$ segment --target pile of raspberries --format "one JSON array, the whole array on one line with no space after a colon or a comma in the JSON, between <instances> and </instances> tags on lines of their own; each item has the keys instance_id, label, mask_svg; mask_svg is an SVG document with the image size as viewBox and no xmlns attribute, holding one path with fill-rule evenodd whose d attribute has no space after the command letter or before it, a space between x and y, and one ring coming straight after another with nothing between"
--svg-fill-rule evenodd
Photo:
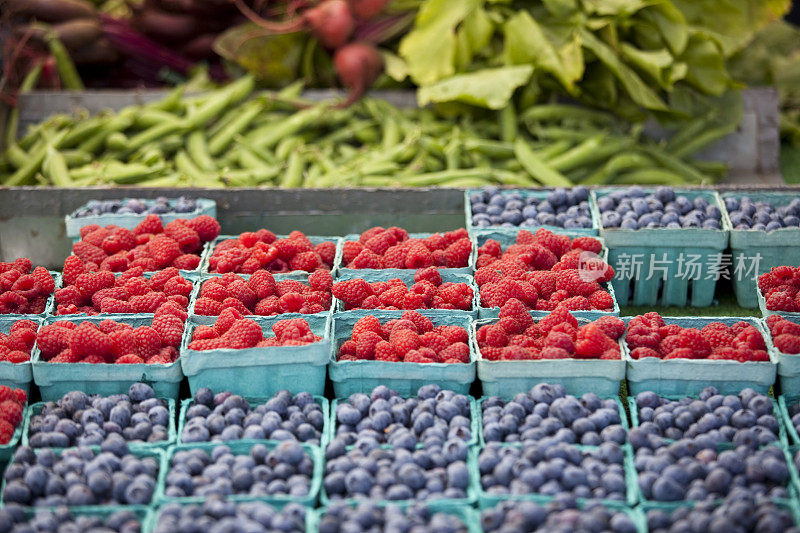
<instances>
[{"instance_id":1,"label":"pile of raspberries","mask_svg":"<svg viewBox=\"0 0 800 533\"><path fill-rule=\"evenodd\" d=\"M409 288L401 279L396 278L383 282L370 283L360 278L341 281L334 283L332 289L333 296L342 301L346 310L361 309L403 310L426 309L472 310L474 291L467 283L443 282L440 274L435 266L417 271L414 276L415 283Z\"/></svg>"},{"instance_id":2,"label":"pile of raspberries","mask_svg":"<svg viewBox=\"0 0 800 533\"><path fill-rule=\"evenodd\" d=\"M235 239L226 239L216 244L209 259L209 271L213 273L234 273L251 274L263 270L274 273L284 273L294 271L312 272L320 269L332 270L336 252L336 244L332 241L324 241L314 246L304 233L295 230L286 238L277 238L273 232L262 228L255 232L243 232Z\"/></svg>"},{"instance_id":3,"label":"pile of raspberries","mask_svg":"<svg viewBox=\"0 0 800 533\"><path fill-rule=\"evenodd\" d=\"M55 289L55 280L46 268L42 267L33 268L32 261L27 258L19 258L12 262L0 262L0 314L42 314L45 310L48 299Z\"/></svg>"},{"instance_id":4,"label":"pile of raspberries","mask_svg":"<svg viewBox=\"0 0 800 533\"><path fill-rule=\"evenodd\" d=\"M0 333L0 361L7 361L13 363L22 363L30 360L30 354L37 337L37 332L38 326L35 322L25 319L16 321L12 324L8 334Z\"/></svg>"},{"instance_id":5,"label":"pile of raspberries","mask_svg":"<svg viewBox=\"0 0 800 533\"><path fill-rule=\"evenodd\" d=\"M402 314L400 319L391 319L382 324L375 316L367 316L360 319L355 323L350 339L345 341L339 349L337 360L343 361L369 360L395 362L432 363L470 363L470 353L467 331L463 327L444 325L435 327L430 319L415 311L407 311Z\"/></svg>"},{"instance_id":6,"label":"pile of raspberries","mask_svg":"<svg viewBox=\"0 0 800 533\"><path fill-rule=\"evenodd\" d=\"M612 280L614 273L613 268L597 256L602 251L602 244L596 239L589 237L579 237L572 239L564 235L558 235L542 228L534 234L523 229L519 232L515 243L503 251L499 242L489 239L478 250L478 256L476 264L475 281L479 288L482 308L500 307L511 298L519 300L529 309L552 311L559 305L570 311L579 310L612 310L614 303L611 294L599 284Z\"/></svg>"},{"instance_id":7,"label":"pile of raspberries","mask_svg":"<svg viewBox=\"0 0 800 533\"><path fill-rule=\"evenodd\" d=\"M510 299L501 307L498 321L492 324L483 325L476 332L476 339L483 358L492 361L567 359L600 359L617 360L621 359L621 352L618 340L625 331L624 321L612 316L602 317L588 324L580 325L574 316L562 306L535 323L524 303L516 299Z\"/></svg>"},{"instance_id":8,"label":"pile of raspberries","mask_svg":"<svg viewBox=\"0 0 800 533\"><path fill-rule=\"evenodd\" d=\"M194 312L198 315L217 316L225 309L232 308L244 315L271 316L286 313L314 314L330 309L332 301L331 291L333 280L331 273L326 270L317 270L308 276L308 285L296 280L282 280L277 282L272 274L264 270L259 270L246 279L236 274L229 273L206 280L201 285L199 297L195 302Z\"/></svg>"},{"instance_id":9,"label":"pile of raspberries","mask_svg":"<svg viewBox=\"0 0 800 533\"><path fill-rule=\"evenodd\" d=\"M380 269L387 268L410 269L420 269L433 266L451 268L459 268L468 266L472 247L466 229L462 228L441 234L436 233L424 238L410 238L406 230L396 227L385 228L381 227L374 227L362 233L357 241L346 241L343 246L343 267L355 269Z\"/></svg>"},{"instance_id":10,"label":"pile of raspberries","mask_svg":"<svg viewBox=\"0 0 800 533\"><path fill-rule=\"evenodd\" d=\"M138 266L144 271L156 271L170 266L185 270L195 270L199 265L201 252L204 244L216 238L220 231L220 226L216 219L205 214L190 220L178 219L163 226L159 215L150 214L132 230L112 225L103 228L97 225L84 226L80 231L81 240L73 245L73 252L84 264L85 271L107 270L113 272L124 272Z\"/></svg>"},{"instance_id":11,"label":"pile of raspberries","mask_svg":"<svg viewBox=\"0 0 800 533\"><path fill-rule=\"evenodd\" d=\"M758 286L765 299L767 309L775 311L794 312L800 312L800 267L784 266L773 267L769 272L760 275L758 281Z\"/></svg>"},{"instance_id":12,"label":"pile of raspberries","mask_svg":"<svg viewBox=\"0 0 800 533\"><path fill-rule=\"evenodd\" d=\"M322 337L314 334L306 320L299 318L279 321L272 325L272 331L276 336L265 338L261 326L254 320L245 318L235 309L228 308L223 311L213 326L197 326L192 335L192 339L187 348L193 350L238 349L284 346L298 346L310 344L320 341Z\"/></svg>"},{"instance_id":13,"label":"pile of raspberries","mask_svg":"<svg viewBox=\"0 0 800 533\"><path fill-rule=\"evenodd\" d=\"M787 354L800 354L800 325L777 315L771 315L765 319L771 334L774 346L781 352Z\"/></svg>"},{"instance_id":14,"label":"pile of raspberries","mask_svg":"<svg viewBox=\"0 0 800 533\"><path fill-rule=\"evenodd\" d=\"M144 276L142 266L137 266L115 277L113 272L102 270L91 272L83 272L83 263L75 256L69 256L65 262L65 269L62 275L64 287L55 291L56 315L83 313L91 315L102 313L153 313L165 302L172 301L178 304L182 310L186 310L193 287L192 282L180 276L179 270L172 266L155 273L148 278Z\"/></svg>"},{"instance_id":15,"label":"pile of raspberries","mask_svg":"<svg viewBox=\"0 0 800 533\"><path fill-rule=\"evenodd\" d=\"M764 340L758 329L744 320L729 326L719 322L710 323L701 329L685 328L675 324L667 325L659 314L654 311L631 319L628 325L626 340L632 359L651 357L663 359L694 359L729 360L742 362L755 361L770 361Z\"/></svg>"},{"instance_id":16,"label":"pile of raspberries","mask_svg":"<svg viewBox=\"0 0 800 533\"><path fill-rule=\"evenodd\" d=\"M4 385L0 385L0 445L8 444L11 440L16 429L22 421L23 415L23 410L27 400L27 396L24 390L20 389L12 389Z\"/></svg>"},{"instance_id":17,"label":"pile of raspberries","mask_svg":"<svg viewBox=\"0 0 800 533\"><path fill-rule=\"evenodd\" d=\"M38 332L37 343L43 360L53 363L163 364L173 363L179 356L178 349L180 345L187 313L175 302L165 302L156 311L151 325L134 327L132 325L108 319L95 323L88 321L76 323L68 321L59 321L43 326Z\"/></svg>"}]
</instances>

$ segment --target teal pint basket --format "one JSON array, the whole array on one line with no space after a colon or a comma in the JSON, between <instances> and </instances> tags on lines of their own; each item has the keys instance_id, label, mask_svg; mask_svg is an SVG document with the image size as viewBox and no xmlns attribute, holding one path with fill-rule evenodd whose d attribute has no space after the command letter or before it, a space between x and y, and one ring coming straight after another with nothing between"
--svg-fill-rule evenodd
<instances>
[{"instance_id":1,"label":"teal pint basket","mask_svg":"<svg viewBox=\"0 0 800 533\"><path fill-rule=\"evenodd\" d=\"M793 312L770 310L767 307L766 301L764 296L760 289L756 286L756 293L758 302L758 306L761 312L762 317L766 318L771 315L778 315L784 318L796 321L800 320L800 312Z\"/></svg>"},{"instance_id":2,"label":"teal pint basket","mask_svg":"<svg viewBox=\"0 0 800 533\"><path fill-rule=\"evenodd\" d=\"M177 398L183 376L179 359L169 364L104 364L82 363L51 363L40 359L41 352L36 344L31 357L34 381L39 388L43 401L56 401L68 392L78 390L91 394L99 394L104 396L127 393L133 383L144 382L153 388L156 396L160 398ZM135 327L152 324L153 314L112 315L115 321L129 324ZM89 322L98 323L109 317L102 315L75 318L70 315L46 318L44 325L52 324L60 321Z\"/></svg>"},{"instance_id":3,"label":"teal pint basket","mask_svg":"<svg viewBox=\"0 0 800 533\"><path fill-rule=\"evenodd\" d=\"M22 363L12 363L8 361L0 361L0 385L5 385L9 387L24 390L27 395L30 391L30 385L33 379L32 368L32 364L30 360ZM37 330L41 326L43 319L36 316L29 318L11 318L4 316L0 316L0 333L8 334L12 326L19 320L31 320L37 324Z\"/></svg>"},{"instance_id":4,"label":"teal pint basket","mask_svg":"<svg viewBox=\"0 0 800 533\"><path fill-rule=\"evenodd\" d=\"M800 354L786 354L777 349L774 344L771 332L767 326L765 321L762 321L763 328L766 332L764 337L769 353L776 359L778 364L777 373L781 393L790 397L800 397ZM783 317L794 323L800 324L800 313L794 313L798 316Z\"/></svg>"},{"instance_id":5,"label":"teal pint basket","mask_svg":"<svg viewBox=\"0 0 800 533\"><path fill-rule=\"evenodd\" d=\"M469 285L473 292L472 308L468 310L428 309L416 309L419 313L432 319L441 317L460 316L465 316L474 318L478 316L479 294L477 288L474 283L472 274L453 273L439 270L443 283L463 283ZM352 279L363 279L370 283L387 281L393 279L400 279L410 288L414 283L414 275L416 271L412 270L401 271L396 269L373 270L367 269L361 270L346 269L338 272L334 283ZM346 310L343 301L334 298L335 316L352 316L357 318L391 310L367 309L360 309Z\"/></svg>"},{"instance_id":6,"label":"teal pint basket","mask_svg":"<svg viewBox=\"0 0 800 533\"><path fill-rule=\"evenodd\" d=\"M164 449L176 443L176 401L172 398L165 399L170 416L167 428L167 439L163 441L149 442L128 442L129 450L141 450ZM21 446L30 446L30 425L33 417L41 413L46 402L39 402L30 406L26 411L24 419ZM93 449L98 450L101 446L89 446ZM62 450L66 448L50 448L56 450Z\"/></svg>"},{"instance_id":7,"label":"teal pint basket","mask_svg":"<svg viewBox=\"0 0 800 533\"><path fill-rule=\"evenodd\" d=\"M470 338L470 362L457 364L441 363L418 363L375 361L336 361L338 350L342 343L351 338L353 327L362 316L348 312L334 315L330 357L328 365L330 378L333 383L335 398L346 398L355 393L369 393L379 385L384 385L405 397L415 395L421 386L434 383L447 390L451 390L458 394L469 394L470 387L475 378L476 355ZM434 325L453 325L465 328L470 336L471 317L454 314L450 316L438 314L430 317ZM400 319L403 311L388 311L372 310L369 314L376 317L383 323L391 319Z\"/></svg>"},{"instance_id":8,"label":"teal pint basket","mask_svg":"<svg viewBox=\"0 0 800 533\"><path fill-rule=\"evenodd\" d=\"M622 446L624 453L623 466L626 488L625 500L575 498L580 507L590 502L598 502L612 510L629 509L635 506L639 500L638 481L633 459L633 453L630 445L626 444ZM544 505L554 500L552 496L534 493L522 494L490 494L483 489L478 464L479 449L472 449L473 459L469 465L474 469L472 476L476 483L478 498L478 508L483 509L491 508L503 501L530 501ZM599 447L591 446L576 445L575 447L584 452L595 451ZM500 447L512 446L509 444L501 444Z\"/></svg>"},{"instance_id":9,"label":"teal pint basket","mask_svg":"<svg viewBox=\"0 0 800 533\"><path fill-rule=\"evenodd\" d=\"M199 388L206 387L219 391L230 391L245 397L261 397L270 396L281 390L288 390L293 393L305 391L315 395L322 395L324 391L326 370L330 348L330 316L306 315L305 319L315 335L321 336L322 340L303 346L268 347L237 350L231 349L220 349L201 351L193 350L188 347L193 332L197 325L190 322L184 332L180 360L182 369L188 380L192 396ZM258 317L253 319L261 326L266 336L272 336L271 326L284 319L279 315L275 317Z\"/></svg>"},{"instance_id":10,"label":"teal pint basket","mask_svg":"<svg viewBox=\"0 0 800 533\"><path fill-rule=\"evenodd\" d=\"M55 291L62 287L62 277L61 273L52 270L48 272L53 276L55 284L54 292L47 299L43 313L33 314L15 313L0 314L0 318L5 319L13 319L14 321L24 319L36 320L38 318L45 318L55 313Z\"/></svg>"},{"instance_id":11,"label":"teal pint basket","mask_svg":"<svg viewBox=\"0 0 800 533\"><path fill-rule=\"evenodd\" d=\"M597 236L599 231L600 223L595 211L591 210L591 195L587 201L590 205L590 217L592 224L591 228L565 228L553 225L522 225L514 227L491 226L482 228L473 226L473 214L470 196L475 193L482 193L482 189L467 189L464 194L466 222L466 227L471 236L479 236L490 233L501 232L514 235L521 230L535 231L542 228L558 234L565 234L589 236ZM544 200L552 189L508 189L500 191L501 196L513 193L518 193L526 200L531 197L540 200Z\"/></svg>"},{"instance_id":12,"label":"teal pint basket","mask_svg":"<svg viewBox=\"0 0 800 533\"><path fill-rule=\"evenodd\" d=\"M663 360L654 357L635 360L630 357L630 351L627 342L623 342L623 353L627 363L626 374L629 394L634 396L644 391L651 391L661 396L693 396L699 394L702 389L708 386L715 386L721 394L737 394L743 389L749 387L761 393L767 393L775 381L777 373L777 361L774 354L770 354L770 362L742 362L726 360L678 359ZM759 329L766 342L768 334L760 320L749 317L663 317L666 324L675 324L687 328L701 328L713 322L721 322L729 326L743 320ZM630 316L623 319L628 323Z\"/></svg>"},{"instance_id":13,"label":"teal pint basket","mask_svg":"<svg viewBox=\"0 0 800 533\"><path fill-rule=\"evenodd\" d=\"M9 442L0 446L0 464L3 464L3 469L8 465L4 464L12 457L17 447L20 443L24 430L24 420L28 417L29 406L27 403L23 410L23 420L15 429Z\"/></svg>"},{"instance_id":14,"label":"teal pint basket","mask_svg":"<svg viewBox=\"0 0 800 533\"><path fill-rule=\"evenodd\" d=\"M793 398L781 395L778 400L780 415L786 430L787 436L787 442L789 446L800 446L800 436L792 421L792 416L788 409L790 405L798 402L797 397Z\"/></svg>"},{"instance_id":15,"label":"teal pint basket","mask_svg":"<svg viewBox=\"0 0 800 533\"><path fill-rule=\"evenodd\" d=\"M109 213L76 218L75 214L81 209L88 205L84 204L80 208L65 216L66 236L72 238L80 236L80 231L82 227L95 224L102 227L112 224L124 228L133 229L147 217L147 213L138 214L134 213L124 214ZM158 214L164 225L181 218L190 219L203 215L207 215L216 218L217 212L215 201L203 198L197 198L197 209L187 213ZM154 204L154 200L142 199L148 207ZM168 204L173 207L178 199L169 199ZM121 198L122 204L132 198Z\"/></svg>"},{"instance_id":16,"label":"teal pint basket","mask_svg":"<svg viewBox=\"0 0 800 533\"><path fill-rule=\"evenodd\" d=\"M208 455L219 446L227 446L234 455L248 455L251 449L258 444L262 444L271 450L280 445L281 441L260 440L262 441L234 441L222 443L209 443L187 444L170 447L166 452L165 459L166 470L165 475L160 477L154 500L160 505L171 503L203 503L208 496L174 497L165 496L166 478L171 468L171 460L177 452L195 449L203 449ZM319 447L301 443L305 453L312 458L314 467L309 486L309 492L306 496L298 497L287 495L266 495L254 496L247 494L233 494L228 496L228 500L237 502L262 501L267 503L284 505L288 503L296 503L311 508L315 506L321 489L324 470L323 463L323 454Z\"/></svg>"},{"instance_id":17,"label":"teal pint basket","mask_svg":"<svg viewBox=\"0 0 800 533\"><path fill-rule=\"evenodd\" d=\"M612 281L617 300L623 305L644 306L648 305L705 307L712 304L723 253L728 246L729 224L723 215L721 230L694 228L681 229L657 228L632 230L600 227L600 236L604 238L609 249L609 262L617 273ZM715 191L675 190L676 194L692 200L701 196L724 211L724 203ZM596 203L598 199L613 192L613 187L592 190L590 206L600 216ZM644 188L647 193L654 192L653 188Z\"/></svg>"},{"instance_id":18,"label":"teal pint basket","mask_svg":"<svg viewBox=\"0 0 800 533\"><path fill-rule=\"evenodd\" d=\"M327 443L327 438L330 432L329 427L331 418L330 415L330 404L327 398L320 396L314 396L314 400L322 409L324 425L321 431L320 442L319 447L324 450ZM197 443L184 443L181 438L184 429L187 423L187 411L194 403L194 399L190 398L182 401L180 410L176 443L180 445L195 444ZM266 403L271 398L246 398L252 410L259 405ZM218 444L237 441L208 441ZM240 439L243 441L254 442L259 442L246 439ZM317 445L312 442L307 444L312 444Z\"/></svg>"},{"instance_id":19,"label":"teal pint basket","mask_svg":"<svg viewBox=\"0 0 800 533\"><path fill-rule=\"evenodd\" d=\"M424 505L430 509L431 513L445 513L460 521L466 528L469 533L483 533L480 524L480 518L474 508L464 505L451 505L441 509L436 499L419 505ZM322 507L312 511L314 525L318 528L320 522L326 515L327 507ZM370 502L382 507L387 507L391 506L400 507L408 507L410 504L402 505L388 501ZM357 502L350 502L348 506L353 507L357 506ZM312 531L317 532L316 528Z\"/></svg>"},{"instance_id":20,"label":"teal pint basket","mask_svg":"<svg viewBox=\"0 0 800 533\"><path fill-rule=\"evenodd\" d=\"M732 284L739 306L747 308L757 308L759 304L757 282L757 277L775 267L783 265L800 266L800 228L781 228L768 232L761 230L748 230L734 229L727 209L723 209L723 216L730 228L730 246L732 254ZM776 207L787 206L794 198L800 198L799 193L777 192L737 191L722 194L722 199L747 196L756 202L764 201Z\"/></svg>"},{"instance_id":21,"label":"teal pint basket","mask_svg":"<svg viewBox=\"0 0 800 533\"><path fill-rule=\"evenodd\" d=\"M361 269L347 268L343 263L342 255L338 253L336 268L337 273L349 279L362 277L362 274L379 272L389 275L389 278L400 277L405 273L414 273L418 269L396 268L372 269ZM443 267L439 267L439 271L444 278L444 273L453 274L460 274L471 275L474 269L474 261L473 256L471 253L467 266L454 268ZM415 239L424 239L435 234L433 233L410 233L408 238ZM346 242L359 240L361 234L347 234L342 239L342 246Z\"/></svg>"},{"instance_id":22,"label":"teal pint basket","mask_svg":"<svg viewBox=\"0 0 800 533\"><path fill-rule=\"evenodd\" d=\"M484 359L477 344L476 333L481 326L495 323L498 319L486 319L473 322L471 336L475 344L473 348L477 358L477 374L485 396L498 396L510 398L519 393L526 393L538 383L557 383L564 386L568 394L579 396L586 392L593 392L606 397L618 394L620 383L625 379L626 369L625 350L621 347L621 358L617 360L587 359L577 359L506 361L492 361ZM586 319L578 318L579 323L589 323Z\"/></svg>"}]
</instances>

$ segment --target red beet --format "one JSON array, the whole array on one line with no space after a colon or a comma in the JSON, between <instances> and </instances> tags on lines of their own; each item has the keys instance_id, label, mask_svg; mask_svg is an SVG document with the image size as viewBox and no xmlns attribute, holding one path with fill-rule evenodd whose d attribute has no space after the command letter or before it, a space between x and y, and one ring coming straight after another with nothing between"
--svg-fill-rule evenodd
<instances>
[{"instance_id":1,"label":"red beet","mask_svg":"<svg viewBox=\"0 0 800 533\"><path fill-rule=\"evenodd\" d=\"M336 49L344 45L350 38L355 28L355 21L346 0L326 0L317 6L306 11L303 16L315 36L325 48Z\"/></svg>"},{"instance_id":2,"label":"red beet","mask_svg":"<svg viewBox=\"0 0 800 533\"><path fill-rule=\"evenodd\" d=\"M382 57L376 48L366 43L354 42L339 48L334 55L334 65L342 84L350 90L348 97L343 106L349 105L359 99L364 93L375 81L382 71L383 65Z\"/></svg>"},{"instance_id":3,"label":"red beet","mask_svg":"<svg viewBox=\"0 0 800 533\"><path fill-rule=\"evenodd\" d=\"M360 20L371 20L381 13L390 0L349 0L350 8L353 14Z\"/></svg>"}]
</instances>

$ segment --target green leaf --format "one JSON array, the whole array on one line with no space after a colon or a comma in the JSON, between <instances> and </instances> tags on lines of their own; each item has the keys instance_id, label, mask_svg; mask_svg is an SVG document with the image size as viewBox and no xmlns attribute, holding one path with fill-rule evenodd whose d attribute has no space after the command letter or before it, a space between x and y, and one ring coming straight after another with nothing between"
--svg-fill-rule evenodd
<instances>
[{"instance_id":1,"label":"green leaf","mask_svg":"<svg viewBox=\"0 0 800 533\"><path fill-rule=\"evenodd\" d=\"M477 8L470 12L463 21L462 28L466 35L473 55L488 46L494 32L494 25L486 11L482 8Z\"/></svg>"},{"instance_id":2,"label":"green leaf","mask_svg":"<svg viewBox=\"0 0 800 533\"><path fill-rule=\"evenodd\" d=\"M587 12L603 16L627 17L648 6L659 0L583 0L584 8Z\"/></svg>"},{"instance_id":3,"label":"green leaf","mask_svg":"<svg viewBox=\"0 0 800 533\"><path fill-rule=\"evenodd\" d=\"M526 64L532 64L538 68L552 74L564 87L569 92L574 92L576 82L578 78L571 77L564 65L559 53L545 35L540 26L527 11L522 10L508 20L504 28L505 38L503 54L505 63L513 65Z\"/></svg>"},{"instance_id":4,"label":"green leaf","mask_svg":"<svg viewBox=\"0 0 800 533\"><path fill-rule=\"evenodd\" d=\"M650 51L641 50L627 43L622 43L621 48L622 53L626 60L637 67L641 71L645 73L665 89L669 89L671 86L667 79L667 72L673 61L672 55L665 49Z\"/></svg>"},{"instance_id":5,"label":"green leaf","mask_svg":"<svg viewBox=\"0 0 800 533\"><path fill-rule=\"evenodd\" d=\"M406 61L411 78L419 85L427 85L454 74L457 46L455 30L471 11L482 5L482 0L425 0L417 15L414 29L403 38L399 47L399 54Z\"/></svg>"},{"instance_id":6,"label":"green leaf","mask_svg":"<svg viewBox=\"0 0 800 533\"><path fill-rule=\"evenodd\" d=\"M680 58L688 67L685 80L704 93L717 96L722 95L731 85L731 80L725 67L725 60L716 42L698 32L690 38L685 51Z\"/></svg>"},{"instance_id":7,"label":"green leaf","mask_svg":"<svg viewBox=\"0 0 800 533\"><path fill-rule=\"evenodd\" d=\"M558 51L565 74L568 79L576 81L582 79L585 69L585 62L580 37L576 31L570 40L565 43Z\"/></svg>"},{"instance_id":8,"label":"green leaf","mask_svg":"<svg viewBox=\"0 0 800 533\"><path fill-rule=\"evenodd\" d=\"M640 15L644 20L648 21L656 27L666 44L674 55L680 54L684 51L688 38L688 30L685 17L672 3L666 1L646 8L641 11Z\"/></svg>"},{"instance_id":9,"label":"green leaf","mask_svg":"<svg viewBox=\"0 0 800 533\"><path fill-rule=\"evenodd\" d=\"M561 19L565 18L577 11L578 7L576 0L542 0L542 2L550 13L555 17Z\"/></svg>"},{"instance_id":10,"label":"green leaf","mask_svg":"<svg viewBox=\"0 0 800 533\"><path fill-rule=\"evenodd\" d=\"M665 110L666 106L657 93L650 88L632 69L623 63L613 50L587 30L581 30L581 37L583 46L595 54L600 61L617 77L633 101L647 109L656 110Z\"/></svg>"},{"instance_id":11,"label":"green leaf","mask_svg":"<svg viewBox=\"0 0 800 533\"><path fill-rule=\"evenodd\" d=\"M389 77L398 82L404 81L408 76L408 67L406 63L402 58L387 50L380 49L384 63L384 71Z\"/></svg>"},{"instance_id":12,"label":"green leaf","mask_svg":"<svg viewBox=\"0 0 800 533\"><path fill-rule=\"evenodd\" d=\"M261 83L269 87L282 87L298 79L304 54L304 48L308 39L306 33L265 34L264 30L252 23L246 23L229 29L219 36L214 43L214 50L222 57L240 66L257 77Z\"/></svg>"},{"instance_id":13,"label":"green leaf","mask_svg":"<svg viewBox=\"0 0 800 533\"><path fill-rule=\"evenodd\" d=\"M534 70L531 65L520 65L480 70L475 72L457 75L431 85L419 87L417 92L418 104L422 106L433 103L456 101L493 109L500 109L505 107L516 89L528 82Z\"/></svg>"}]
</instances>

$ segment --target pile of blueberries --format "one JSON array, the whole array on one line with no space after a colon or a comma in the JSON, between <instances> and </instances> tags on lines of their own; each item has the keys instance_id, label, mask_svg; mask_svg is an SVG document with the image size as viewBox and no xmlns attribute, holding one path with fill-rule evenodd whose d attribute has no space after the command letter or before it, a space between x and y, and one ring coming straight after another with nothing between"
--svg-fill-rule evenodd
<instances>
[{"instance_id":1,"label":"pile of blueberries","mask_svg":"<svg viewBox=\"0 0 800 533\"><path fill-rule=\"evenodd\" d=\"M600 531L612 533L637 533L637 527L631 518L623 512L612 510L595 502L588 502L580 511L574 499L562 495L546 505L527 501L504 501L493 508L482 510L481 515L481 526L484 533L515 533L519 532L538 533L585 531Z\"/></svg>"},{"instance_id":2,"label":"pile of blueberries","mask_svg":"<svg viewBox=\"0 0 800 533\"><path fill-rule=\"evenodd\" d=\"M371 531L420 532L428 531L439 533L467 533L468 529L463 520L452 514L441 512L432 511L429 507L422 504L415 504L404 508L394 505L379 506L374 503L364 501L354 506L350 506L343 502L336 502L326 508L319 521L319 533L333 533Z\"/></svg>"},{"instance_id":3,"label":"pile of blueberries","mask_svg":"<svg viewBox=\"0 0 800 533\"><path fill-rule=\"evenodd\" d=\"M80 515L74 516L68 507L59 507L53 510L37 510L33 516L26 516L26 511L21 505L11 504L0 508L0 532L6 533L27 532L43 532L74 533L91 532L104 533L108 532L125 533L140 533L143 524L133 511L127 510L122 510L111 513L106 516L90 515Z\"/></svg>"},{"instance_id":4,"label":"pile of blueberries","mask_svg":"<svg viewBox=\"0 0 800 533\"><path fill-rule=\"evenodd\" d=\"M788 205L777 207L766 201L753 201L747 195L739 198L727 197L724 201L727 208L733 229L740 230L753 230L770 231L782 228L793 228L800 227L800 198L794 198Z\"/></svg>"},{"instance_id":5,"label":"pile of blueberries","mask_svg":"<svg viewBox=\"0 0 800 533\"><path fill-rule=\"evenodd\" d=\"M99 452L85 446L65 449L59 456L49 447L38 451L26 446L19 447L5 473L6 486L3 495L3 502L30 506L146 505L150 503L154 494L159 470L158 456L149 455L139 456L130 453L125 442L121 440L105 441Z\"/></svg>"},{"instance_id":6,"label":"pile of blueberries","mask_svg":"<svg viewBox=\"0 0 800 533\"><path fill-rule=\"evenodd\" d=\"M35 448L100 445L113 434L130 443L156 443L168 440L168 428L172 422L166 400L156 398L153 389L144 383L135 383L129 388L129 393L109 396L88 395L80 391L69 392L56 402L45 402L40 413L31 416L28 433L29 445Z\"/></svg>"},{"instance_id":7,"label":"pile of blueberries","mask_svg":"<svg viewBox=\"0 0 800 533\"><path fill-rule=\"evenodd\" d=\"M200 532L224 532L269 533L277 532L290 533L304 533L306 529L306 509L299 504L289 503L278 510L266 503L257 501L237 503L218 496L210 496L200 505L190 505L168 504L162 506L158 513L153 533Z\"/></svg>"},{"instance_id":8,"label":"pile of blueberries","mask_svg":"<svg viewBox=\"0 0 800 533\"><path fill-rule=\"evenodd\" d=\"M181 196L171 204L167 197L158 197L154 201L141 199L115 200L91 200L83 207L76 211L73 216L77 218L107 214L156 214L160 215L176 213L190 213L199 209L198 200Z\"/></svg>"},{"instance_id":9,"label":"pile of blueberries","mask_svg":"<svg viewBox=\"0 0 800 533\"><path fill-rule=\"evenodd\" d=\"M718 206L703 197L698 197L692 200L683 195L677 195L673 188L665 186L658 187L650 194L637 185L628 188L616 190L597 199L597 206L601 215L601 223L604 228L617 228L634 230L646 228L669 228L673 229L690 228L699 228L717 230L722 228L722 213Z\"/></svg>"},{"instance_id":10,"label":"pile of blueberries","mask_svg":"<svg viewBox=\"0 0 800 533\"><path fill-rule=\"evenodd\" d=\"M599 447L582 450L578 447L562 443L547 446L532 442L523 442L521 446L507 446L497 443L487 444L481 451L478 458L478 466L483 490L492 495L520 495L533 493L553 496L566 493L578 498L588 498L625 501L627 490L624 470L625 450L618 444L611 442L602 443Z\"/></svg>"},{"instance_id":11,"label":"pile of blueberries","mask_svg":"<svg viewBox=\"0 0 800 533\"><path fill-rule=\"evenodd\" d=\"M351 498L368 498L374 500L393 500L466 499L470 480L467 464L468 446L462 439L449 440L442 445L432 443L413 451L402 448L383 448L374 440L362 439L349 449L339 442L334 441L327 447L324 486L326 493L332 501Z\"/></svg>"},{"instance_id":12,"label":"pile of blueberries","mask_svg":"<svg viewBox=\"0 0 800 533\"><path fill-rule=\"evenodd\" d=\"M278 444L272 449L261 443L253 445L246 454L234 454L227 445L218 445L212 449L194 448L176 451L171 458L166 478L165 496L177 498L197 496L206 497L213 495L225 496L234 495L266 496L283 495L302 498L309 494L314 467L313 459L299 443L292 441L285 441Z\"/></svg>"},{"instance_id":13,"label":"pile of blueberries","mask_svg":"<svg viewBox=\"0 0 800 533\"><path fill-rule=\"evenodd\" d=\"M692 507L679 506L671 510L661 509L651 509L646 512L647 525L650 533L668 533L676 531L696 531L725 532L742 531L788 533L800 533L800 528L796 527L790 511L766 499L756 499L745 491L735 488L721 504L717 505L712 501L699 502Z\"/></svg>"},{"instance_id":14,"label":"pile of blueberries","mask_svg":"<svg viewBox=\"0 0 800 533\"><path fill-rule=\"evenodd\" d=\"M503 227L534 226L554 226L569 229L592 228L592 222L588 200L590 191L585 187L579 186L569 189L557 188L547 193L546 198L525 197L519 192L503 193L498 187L489 187L471 194L470 198L473 226L478 227L498 226Z\"/></svg>"},{"instance_id":15,"label":"pile of blueberries","mask_svg":"<svg viewBox=\"0 0 800 533\"><path fill-rule=\"evenodd\" d=\"M779 422L775 415L772 401L767 395L758 393L749 388L743 390L737 395L720 395L715 387L706 387L697 398L685 397L678 400L663 399L653 392L643 392L636 396L639 426L632 431L631 442L642 440L640 432L673 440L688 438L700 438L713 444L731 443L735 446L745 446L752 449L777 441L779 437Z\"/></svg>"},{"instance_id":16,"label":"pile of blueberries","mask_svg":"<svg viewBox=\"0 0 800 533\"><path fill-rule=\"evenodd\" d=\"M284 441L291 440L318 445L320 444L325 421L322 409L311 394L304 392L293 395L287 391L280 391L264 403L253 407L243 397L227 392L213 394L209 388L201 388L194 394L193 403L188 409L186 415L187 420L180 436L182 443L231 441L245 439L267 439Z\"/></svg>"},{"instance_id":17,"label":"pile of blueberries","mask_svg":"<svg viewBox=\"0 0 800 533\"><path fill-rule=\"evenodd\" d=\"M385 386L376 387L369 395L358 393L337 404L335 411L336 421L335 440L341 440L344 445L351 445L362 439L374 440L378 443L413 450L421 443L442 445L447 439L457 439L468 441L472 440L470 402L467 396L441 389L438 385L427 385L420 388L416 398L405 399Z\"/></svg>"},{"instance_id":18,"label":"pile of blueberries","mask_svg":"<svg viewBox=\"0 0 800 533\"><path fill-rule=\"evenodd\" d=\"M593 393L587 393L579 398L568 395L562 385L538 384L527 393L517 394L510 402L498 397L485 398L482 403L482 429L484 442L537 442L545 446L561 443L571 444L598 445L605 442L625 443L627 438L617 403L612 399L602 399Z\"/></svg>"}]
</instances>

